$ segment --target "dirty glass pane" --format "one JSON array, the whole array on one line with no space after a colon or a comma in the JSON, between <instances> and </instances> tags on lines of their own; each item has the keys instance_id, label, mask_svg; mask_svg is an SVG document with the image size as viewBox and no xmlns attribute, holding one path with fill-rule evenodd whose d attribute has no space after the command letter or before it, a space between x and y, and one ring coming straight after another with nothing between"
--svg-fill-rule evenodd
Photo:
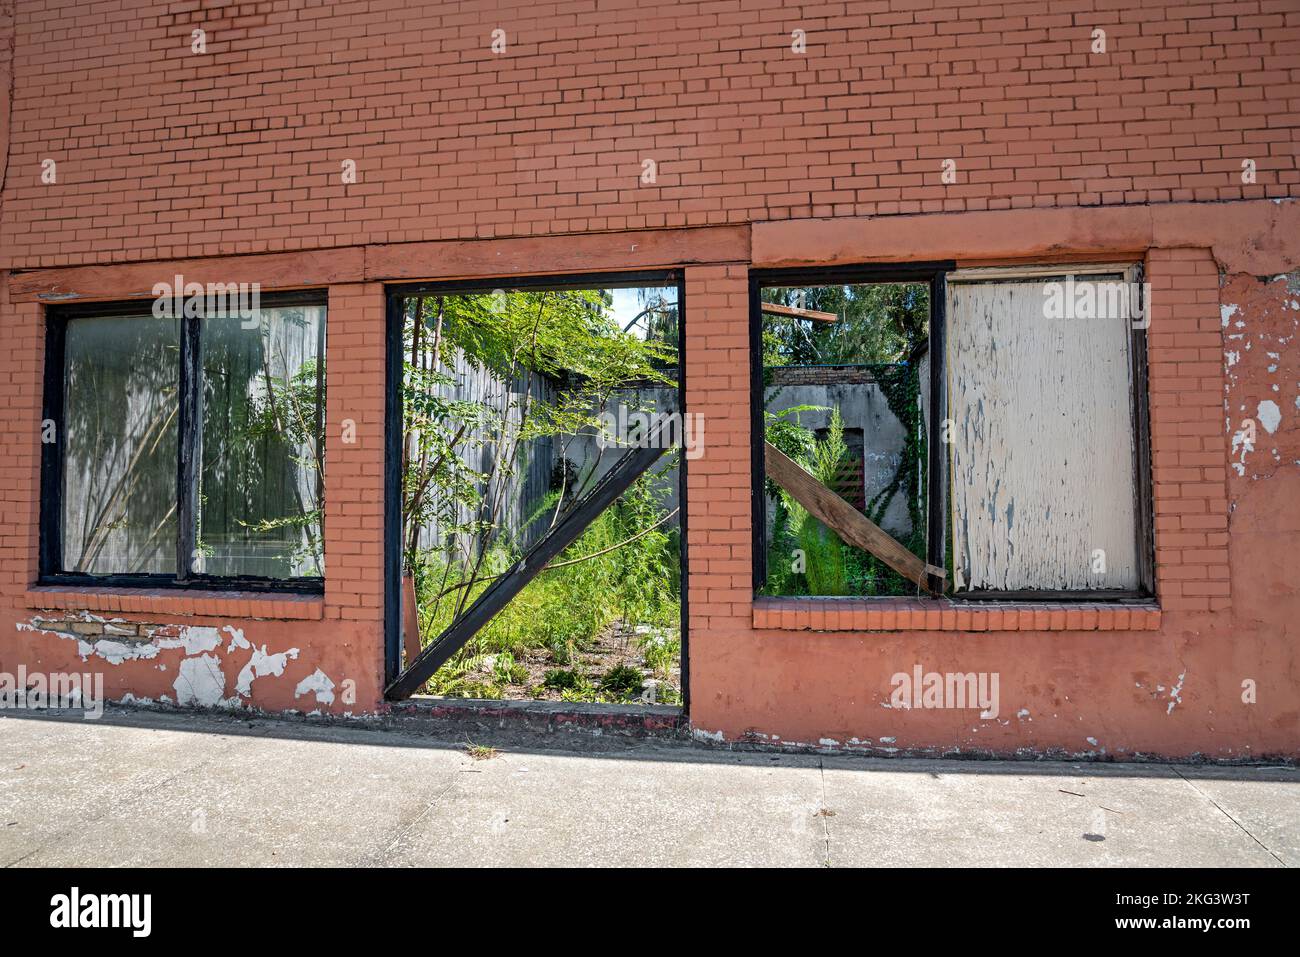
<instances>
[{"instance_id":1,"label":"dirty glass pane","mask_svg":"<svg viewBox=\"0 0 1300 957\"><path fill-rule=\"evenodd\" d=\"M920 558L926 554L926 386L928 382L929 286L919 283L878 283L797 288L772 287L761 290L764 438ZM916 594L916 586L873 555L849 544L769 478L765 486L767 579L762 593L774 595L875 596Z\"/></svg>"},{"instance_id":2,"label":"dirty glass pane","mask_svg":"<svg viewBox=\"0 0 1300 957\"><path fill-rule=\"evenodd\" d=\"M202 445L198 483L195 573L217 576L255 576L280 579L323 576L324 564L322 535L325 305L261 308L260 318L242 319L236 315L203 318L201 325L202 373Z\"/></svg>"},{"instance_id":3,"label":"dirty glass pane","mask_svg":"<svg viewBox=\"0 0 1300 957\"><path fill-rule=\"evenodd\" d=\"M65 449L62 550L64 571L91 574L172 573L176 572L178 391L179 326L176 320L141 316L75 318L67 324L65 360Z\"/></svg>"}]
</instances>

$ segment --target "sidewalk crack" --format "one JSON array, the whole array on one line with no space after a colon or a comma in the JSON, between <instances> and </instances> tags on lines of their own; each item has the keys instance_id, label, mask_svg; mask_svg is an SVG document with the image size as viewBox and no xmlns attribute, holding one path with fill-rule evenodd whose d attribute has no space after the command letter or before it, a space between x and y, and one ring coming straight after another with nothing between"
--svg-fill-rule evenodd
<instances>
[{"instance_id":1,"label":"sidewalk crack","mask_svg":"<svg viewBox=\"0 0 1300 957\"><path fill-rule=\"evenodd\" d=\"M1262 849L1271 856L1284 868L1288 867L1285 861L1260 840L1247 828L1208 794L1196 786L1194 782L1189 779L1175 766L1170 766L1173 771L1199 795L1207 800Z\"/></svg>"}]
</instances>

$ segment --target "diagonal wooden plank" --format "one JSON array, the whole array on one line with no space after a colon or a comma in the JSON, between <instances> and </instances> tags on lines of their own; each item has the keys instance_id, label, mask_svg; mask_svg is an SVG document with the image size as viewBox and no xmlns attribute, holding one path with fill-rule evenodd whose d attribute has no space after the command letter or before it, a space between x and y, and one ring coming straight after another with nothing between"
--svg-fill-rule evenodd
<instances>
[{"instance_id":1,"label":"diagonal wooden plank","mask_svg":"<svg viewBox=\"0 0 1300 957\"><path fill-rule=\"evenodd\" d=\"M774 315L789 318L799 318L828 323L838 322L838 315L834 313L764 302L761 306L761 311L765 314Z\"/></svg>"},{"instance_id":2,"label":"diagonal wooden plank","mask_svg":"<svg viewBox=\"0 0 1300 957\"><path fill-rule=\"evenodd\" d=\"M384 696L389 700L401 700L418 691L435 671L460 649L561 552L580 536L584 530L666 451L661 432L657 430L648 437L646 447L636 447L625 453L585 496L578 500L561 520L531 549L491 584L429 645L423 649L403 672L386 687Z\"/></svg>"},{"instance_id":3,"label":"diagonal wooden plank","mask_svg":"<svg viewBox=\"0 0 1300 957\"><path fill-rule=\"evenodd\" d=\"M767 475L812 514L826 525L847 543L871 553L897 572L928 591L934 591L929 578L944 578L944 571L928 564L917 556L769 442L765 442L765 464Z\"/></svg>"}]
</instances>

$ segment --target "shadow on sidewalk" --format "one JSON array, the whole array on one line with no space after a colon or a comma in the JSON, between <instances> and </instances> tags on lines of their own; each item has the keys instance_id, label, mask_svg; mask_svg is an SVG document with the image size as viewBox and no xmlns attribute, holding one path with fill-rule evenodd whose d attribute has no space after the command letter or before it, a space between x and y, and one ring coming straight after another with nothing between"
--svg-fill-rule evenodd
<instances>
[{"instance_id":1,"label":"shadow on sidewalk","mask_svg":"<svg viewBox=\"0 0 1300 957\"><path fill-rule=\"evenodd\" d=\"M467 709L466 716L429 721L385 717L353 719L151 708L140 709L109 705L100 719L87 723L79 710L0 711L0 722L8 720L48 722L246 737L275 738L403 749L463 750L471 744L513 753L609 757L616 760L821 767L845 770L941 774L1081 776L1172 778L1183 774L1200 779L1263 781L1300 784L1300 767L1279 761L1235 764L1159 759L1118 761L1103 757L1092 759L1050 754L1012 758L949 752L930 756L861 754L832 751L783 751L709 744L693 740L683 729L670 736L646 736L573 726L537 730ZM608 705L605 714L628 714L627 710Z\"/></svg>"}]
</instances>

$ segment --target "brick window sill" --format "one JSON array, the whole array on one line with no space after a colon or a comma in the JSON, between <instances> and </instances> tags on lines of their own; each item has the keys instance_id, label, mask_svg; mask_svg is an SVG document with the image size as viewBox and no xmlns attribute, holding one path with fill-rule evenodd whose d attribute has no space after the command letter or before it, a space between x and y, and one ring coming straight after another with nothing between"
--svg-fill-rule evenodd
<instances>
[{"instance_id":1,"label":"brick window sill","mask_svg":"<svg viewBox=\"0 0 1300 957\"><path fill-rule=\"evenodd\" d=\"M62 610L156 615L299 620L322 620L325 601L321 595L273 594L261 592L128 588L50 586L32 586L27 589L24 596L26 607L36 610Z\"/></svg>"},{"instance_id":2,"label":"brick window sill","mask_svg":"<svg viewBox=\"0 0 1300 957\"><path fill-rule=\"evenodd\" d=\"M1086 603L958 602L945 599L896 599L862 600L835 598L755 598L752 609L752 623L755 630L880 632L903 631L1122 631L1158 630L1162 612L1155 602L1136 604L1109 602Z\"/></svg>"}]
</instances>

